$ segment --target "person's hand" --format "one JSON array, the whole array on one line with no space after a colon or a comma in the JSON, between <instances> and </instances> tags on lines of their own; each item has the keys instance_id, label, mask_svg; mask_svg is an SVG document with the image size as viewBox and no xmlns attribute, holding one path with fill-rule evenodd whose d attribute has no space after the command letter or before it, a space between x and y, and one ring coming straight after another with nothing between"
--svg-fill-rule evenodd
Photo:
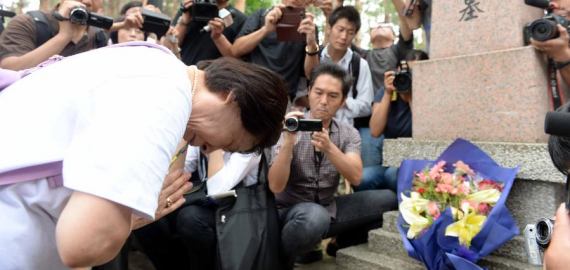
<instances>
[{"instance_id":1,"label":"person's hand","mask_svg":"<svg viewBox=\"0 0 570 270\"><path fill-rule=\"evenodd\" d=\"M570 61L570 50L569 46L570 38L568 33L566 29L559 24L557 26L559 33L559 37L549 40L543 42L531 39L531 45L538 50L546 54L556 62L565 62Z\"/></svg>"},{"instance_id":2,"label":"person's hand","mask_svg":"<svg viewBox=\"0 0 570 270\"><path fill-rule=\"evenodd\" d=\"M395 90L396 90L393 84L395 76L395 71L386 71L384 74L384 84L385 90L384 97L386 97L391 98Z\"/></svg>"},{"instance_id":3,"label":"person's hand","mask_svg":"<svg viewBox=\"0 0 570 270\"><path fill-rule=\"evenodd\" d=\"M158 207L155 213L155 221L171 213L183 205L185 201L184 194L190 191L192 184L188 180L192 174L188 173L185 173L181 170L175 170L167 175L163 183L158 202ZM149 220L133 215L131 228L134 230L154 222Z\"/></svg>"},{"instance_id":4,"label":"person's hand","mask_svg":"<svg viewBox=\"0 0 570 270\"><path fill-rule=\"evenodd\" d=\"M320 8L327 19L329 17L333 10L333 5L332 0L319 0L314 2L315 7Z\"/></svg>"},{"instance_id":5,"label":"person's hand","mask_svg":"<svg viewBox=\"0 0 570 270\"><path fill-rule=\"evenodd\" d=\"M215 17L217 18L211 19L208 23L208 24L210 28L210 35L213 40L218 39L222 34L225 28L225 26L224 22L221 18Z\"/></svg>"},{"instance_id":6,"label":"person's hand","mask_svg":"<svg viewBox=\"0 0 570 270\"><path fill-rule=\"evenodd\" d=\"M188 25L191 21L192 20L190 12L189 11L187 12L183 12L179 20L180 23L184 25ZM184 8L185 10L193 5L193 0L185 0L183 4Z\"/></svg>"},{"instance_id":7,"label":"person's hand","mask_svg":"<svg viewBox=\"0 0 570 270\"><path fill-rule=\"evenodd\" d=\"M330 138L329 133L327 129L323 128L321 132L313 132L311 140L312 145L316 148L315 149L319 151L324 153L328 153L331 149L332 144Z\"/></svg>"},{"instance_id":8,"label":"person's hand","mask_svg":"<svg viewBox=\"0 0 570 270\"><path fill-rule=\"evenodd\" d=\"M133 8L129 9L125 15L125 18L120 28L126 29L131 28L142 28L143 26L144 19L142 15L142 10L139 6L139 8Z\"/></svg>"},{"instance_id":9,"label":"person's hand","mask_svg":"<svg viewBox=\"0 0 570 270\"><path fill-rule=\"evenodd\" d=\"M276 30L276 26L278 22L281 18L282 16L282 12L281 8L282 8L286 7L283 5L278 5L274 7L266 14L263 27L268 33L275 32Z\"/></svg>"},{"instance_id":10,"label":"person's hand","mask_svg":"<svg viewBox=\"0 0 570 270\"><path fill-rule=\"evenodd\" d=\"M564 203L561 204L556 213L556 218L551 240L544 256L544 269L553 270L557 270L568 269L568 265L570 265L570 257L567 255L570 250L570 217Z\"/></svg>"},{"instance_id":11,"label":"person's hand","mask_svg":"<svg viewBox=\"0 0 570 270\"><path fill-rule=\"evenodd\" d=\"M75 42L75 43L82 39L86 33L87 25L72 24L69 20L58 21L59 27L58 35L64 36L68 40ZM57 12L64 18L69 18L70 11L74 8L80 6L86 8L86 6L80 2L76 1L68 0L61 3Z\"/></svg>"},{"instance_id":12,"label":"person's hand","mask_svg":"<svg viewBox=\"0 0 570 270\"><path fill-rule=\"evenodd\" d=\"M310 13L305 13L305 17L300 23L299 27L297 31L300 33L305 34L306 38L306 44L312 46L316 46L317 43L315 34L315 30L314 15ZM318 50L318 47L315 49Z\"/></svg>"}]
</instances>

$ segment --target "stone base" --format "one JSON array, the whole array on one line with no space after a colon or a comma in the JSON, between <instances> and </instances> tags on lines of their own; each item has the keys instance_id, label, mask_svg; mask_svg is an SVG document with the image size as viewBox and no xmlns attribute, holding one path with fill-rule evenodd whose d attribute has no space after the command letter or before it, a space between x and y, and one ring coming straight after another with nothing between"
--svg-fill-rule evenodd
<instances>
[{"instance_id":1,"label":"stone base","mask_svg":"<svg viewBox=\"0 0 570 270\"><path fill-rule=\"evenodd\" d=\"M523 26L542 16L543 10L525 5L524 1L518 0L484 1L472 1L480 11L475 9L473 15L478 17L466 21L462 19L462 12L467 6L464 1L458 0L433 0L431 34L430 55L432 59L475 54L515 48L523 46ZM469 17L467 13L465 19Z\"/></svg>"},{"instance_id":2,"label":"stone base","mask_svg":"<svg viewBox=\"0 0 570 270\"><path fill-rule=\"evenodd\" d=\"M546 65L541 55L529 46L521 48L490 53L418 62L413 65L413 138L423 140L445 140L460 137L471 140L480 141L519 142L531 143L546 142L547 138L544 132L544 117L549 108L549 102L547 92Z\"/></svg>"}]
</instances>

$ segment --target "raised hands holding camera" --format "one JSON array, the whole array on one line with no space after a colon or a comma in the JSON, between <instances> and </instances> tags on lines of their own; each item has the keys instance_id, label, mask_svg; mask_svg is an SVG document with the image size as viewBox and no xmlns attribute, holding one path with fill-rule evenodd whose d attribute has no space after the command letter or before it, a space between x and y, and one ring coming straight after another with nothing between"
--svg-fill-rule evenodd
<instances>
[{"instance_id":1,"label":"raised hands holding camera","mask_svg":"<svg viewBox=\"0 0 570 270\"><path fill-rule=\"evenodd\" d=\"M65 20L59 20L59 31L56 37L59 36L66 40L67 42L72 41L75 43L79 42L85 34L87 29L87 25L75 24L68 20L71 10L77 7L81 7L86 8L84 4L77 1L69 0L61 3L57 11Z\"/></svg>"}]
</instances>

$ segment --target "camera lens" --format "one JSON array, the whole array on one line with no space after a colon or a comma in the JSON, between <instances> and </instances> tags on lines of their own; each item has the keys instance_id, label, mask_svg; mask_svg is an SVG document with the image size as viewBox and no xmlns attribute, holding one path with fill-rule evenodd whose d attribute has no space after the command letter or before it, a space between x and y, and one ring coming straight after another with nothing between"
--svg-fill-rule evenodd
<instances>
[{"instance_id":1,"label":"camera lens","mask_svg":"<svg viewBox=\"0 0 570 270\"><path fill-rule=\"evenodd\" d=\"M553 230L554 221L550 219L546 218L541 218L536 224L536 240L539 245L545 249L548 245L551 239L551 235Z\"/></svg>"},{"instance_id":2,"label":"camera lens","mask_svg":"<svg viewBox=\"0 0 570 270\"><path fill-rule=\"evenodd\" d=\"M75 7L70 11L69 18L70 22L72 23L84 25L87 24L89 13L82 7Z\"/></svg>"},{"instance_id":3,"label":"camera lens","mask_svg":"<svg viewBox=\"0 0 570 270\"><path fill-rule=\"evenodd\" d=\"M396 74L394 78L393 84L397 91L402 92L406 92L412 89L412 78L410 73L408 72L400 72Z\"/></svg>"},{"instance_id":4,"label":"camera lens","mask_svg":"<svg viewBox=\"0 0 570 270\"><path fill-rule=\"evenodd\" d=\"M291 132L296 131L297 131L299 126L299 122L297 118L293 117L292 117L285 119L285 126L287 130Z\"/></svg>"},{"instance_id":5,"label":"camera lens","mask_svg":"<svg viewBox=\"0 0 570 270\"><path fill-rule=\"evenodd\" d=\"M530 31L532 38L538 41L544 41L552 39L557 37L558 36L558 32L556 24L554 21L545 19L541 19L534 21L530 26Z\"/></svg>"}]
</instances>

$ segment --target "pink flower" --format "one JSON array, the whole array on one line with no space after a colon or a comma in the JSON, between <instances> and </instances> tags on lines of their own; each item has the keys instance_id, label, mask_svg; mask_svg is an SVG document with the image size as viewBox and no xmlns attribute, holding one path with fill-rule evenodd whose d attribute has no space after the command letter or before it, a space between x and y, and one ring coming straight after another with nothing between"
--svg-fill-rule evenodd
<instances>
[{"instance_id":1,"label":"pink flower","mask_svg":"<svg viewBox=\"0 0 570 270\"><path fill-rule=\"evenodd\" d=\"M449 173L442 173L441 175L441 179L444 184L451 185L453 184L453 175Z\"/></svg>"},{"instance_id":2,"label":"pink flower","mask_svg":"<svg viewBox=\"0 0 570 270\"><path fill-rule=\"evenodd\" d=\"M427 179L425 173L422 172L422 173L417 174L417 176L420 182L425 183L426 183Z\"/></svg>"},{"instance_id":3,"label":"pink flower","mask_svg":"<svg viewBox=\"0 0 570 270\"><path fill-rule=\"evenodd\" d=\"M448 184L442 183L438 183L436 187L436 191L442 193L451 193L452 189L453 191L453 186L452 186Z\"/></svg>"},{"instance_id":4,"label":"pink flower","mask_svg":"<svg viewBox=\"0 0 570 270\"><path fill-rule=\"evenodd\" d=\"M502 193L503 185L496 182L492 180L488 179L484 179L478 183L478 188L479 190L496 189Z\"/></svg>"},{"instance_id":5,"label":"pink flower","mask_svg":"<svg viewBox=\"0 0 570 270\"><path fill-rule=\"evenodd\" d=\"M439 179L440 173L444 172L443 167L445 166L446 162L444 161L439 161L436 165L432 167L429 173L429 175L432 179L436 180Z\"/></svg>"},{"instance_id":6,"label":"pink flower","mask_svg":"<svg viewBox=\"0 0 570 270\"><path fill-rule=\"evenodd\" d=\"M489 204L485 203L480 203L476 209L477 209L478 213L485 215L489 215L488 214L490 210L490 208Z\"/></svg>"},{"instance_id":7,"label":"pink flower","mask_svg":"<svg viewBox=\"0 0 570 270\"><path fill-rule=\"evenodd\" d=\"M466 164L463 161L459 160L453 165L456 169L456 171L472 176L476 175L475 174L475 172Z\"/></svg>"},{"instance_id":8,"label":"pink flower","mask_svg":"<svg viewBox=\"0 0 570 270\"><path fill-rule=\"evenodd\" d=\"M429 202L427 206L428 214L433 217L434 217L434 220L438 218L440 215L440 211L438 206L436 202Z\"/></svg>"}]
</instances>

